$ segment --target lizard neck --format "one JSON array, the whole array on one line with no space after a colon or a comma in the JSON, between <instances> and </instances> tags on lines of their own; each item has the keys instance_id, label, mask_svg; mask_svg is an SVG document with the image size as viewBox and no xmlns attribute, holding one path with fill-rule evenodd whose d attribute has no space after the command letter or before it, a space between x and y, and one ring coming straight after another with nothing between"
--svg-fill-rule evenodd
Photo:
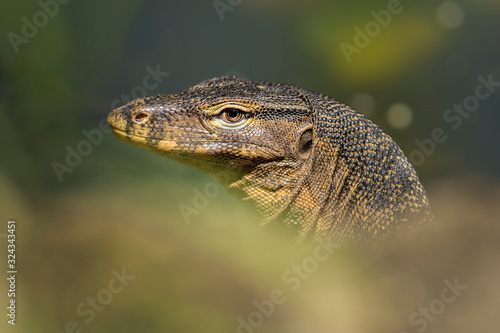
<instances>
[{"instance_id":1,"label":"lizard neck","mask_svg":"<svg viewBox=\"0 0 500 333\"><path fill-rule=\"evenodd\" d=\"M245 201L249 201L259 213L261 225L282 221L289 227L303 229L305 225L313 223L319 209L325 197L319 200L312 192L308 180L308 176L312 167L313 159L299 161L288 161L286 160L264 163L257 166L249 172L243 175L238 179L228 184L227 189L233 195Z\"/></svg>"}]
</instances>

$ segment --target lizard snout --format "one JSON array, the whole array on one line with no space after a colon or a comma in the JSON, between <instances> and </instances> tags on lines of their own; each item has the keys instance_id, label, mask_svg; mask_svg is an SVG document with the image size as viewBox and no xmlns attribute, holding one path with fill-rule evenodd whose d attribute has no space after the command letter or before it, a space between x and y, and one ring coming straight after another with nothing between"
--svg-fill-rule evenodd
<instances>
[{"instance_id":1,"label":"lizard snout","mask_svg":"<svg viewBox=\"0 0 500 333\"><path fill-rule=\"evenodd\" d=\"M124 114L122 110L123 106L122 108L115 109L108 114L107 120L109 124L110 124L112 128L123 129L125 129L127 122L125 118L124 119Z\"/></svg>"}]
</instances>

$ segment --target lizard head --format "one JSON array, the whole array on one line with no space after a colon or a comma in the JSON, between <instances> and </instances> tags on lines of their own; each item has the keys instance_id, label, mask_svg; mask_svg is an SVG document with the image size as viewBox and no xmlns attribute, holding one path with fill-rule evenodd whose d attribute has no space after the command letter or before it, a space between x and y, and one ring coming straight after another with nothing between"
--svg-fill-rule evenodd
<instances>
[{"instance_id":1,"label":"lizard head","mask_svg":"<svg viewBox=\"0 0 500 333\"><path fill-rule=\"evenodd\" d=\"M163 156L200 169L210 174L226 185L234 182L257 167L267 163L280 163L285 168L302 163L308 157L312 142L312 112L307 99L300 88L285 84L257 81L225 76L210 79L177 94L139 98L111 112L107 118L115 135L126 142L145 148Z\"/></svg>"}]
</instances>

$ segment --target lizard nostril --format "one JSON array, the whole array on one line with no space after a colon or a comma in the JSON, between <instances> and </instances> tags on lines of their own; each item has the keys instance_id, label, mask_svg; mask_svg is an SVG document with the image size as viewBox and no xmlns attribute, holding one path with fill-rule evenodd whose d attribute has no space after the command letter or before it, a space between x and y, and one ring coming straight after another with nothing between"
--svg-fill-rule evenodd
<instances>
[{"instance_id":1,"label":"lizard nostril","mask_svg":"<svg viewBox=\"0 0 500 333\"><path fill-rule=\"evenodd\" d=\"M142 112L140 113L139 113L133 117L133 121L139 124L143 123L151 116L147 113Z\"/></svg>"}]
</instances>

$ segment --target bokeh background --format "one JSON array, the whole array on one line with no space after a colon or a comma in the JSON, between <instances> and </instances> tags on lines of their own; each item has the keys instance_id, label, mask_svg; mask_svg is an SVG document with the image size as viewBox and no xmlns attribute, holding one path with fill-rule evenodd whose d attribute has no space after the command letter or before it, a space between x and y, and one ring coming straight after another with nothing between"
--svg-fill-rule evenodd
<instances>
[{"instance_id":1,"label":"bokeh background","mask_svg":"<svg viewBox=\"0 0 500 333\"><path fill-rule=\"evenodd\" d=\"M499 274L500 132L500 91L495 91L454 128L443 117L448 109L474 95L482 77L500 81L500 4L499 0L401 1L398 12L356 52L346 57L340 45L355 45L356 28L363 30L391 1L266 0L174 1L147 0L141 1L18 1L0 3L0 239L2 271L6 272L7 219L17 220L17 319L15 328L6 323L7 280L0 281L1 332L352 332L492 332L498 330L500 302ZM179 205L195 206L195 191L213 187L213 180L205 174L121 142L99 126L110 110L137 96L176 93L207 78L226 74L255 79L287 82L327 94L362 111L389 133L413 160L430 198L436 217L436 226L371 250L342 247L312 271L295 292L283 282L282 275L314 253L306 244L293 245L289 233L279 228L257 226L253 215L223 191L198 205L196 214L184 219ZM257 309L253 302L267 299L274 288L284 290L287 299L256 327L239 327L239 316L245 320ZM468 286L455 301L441 309L438 301L447 279ZM426 153L417 143L430 139L436 128L442 128L448 138ZM122 270L133 277L119 293L109 293L109 282ZM431 304L431 317L417 323L408 318ZM153 70L160 71L155 87L144 88L144 78ZM80 314L77 309L89 310L91 298L98 298L94 316ZM69 150L85 150L85 155L68 159ZM86 133L94 133L94 143L88 144ZM35 28L24 27L35 22Z\"/></svg>"}]
</instances>

